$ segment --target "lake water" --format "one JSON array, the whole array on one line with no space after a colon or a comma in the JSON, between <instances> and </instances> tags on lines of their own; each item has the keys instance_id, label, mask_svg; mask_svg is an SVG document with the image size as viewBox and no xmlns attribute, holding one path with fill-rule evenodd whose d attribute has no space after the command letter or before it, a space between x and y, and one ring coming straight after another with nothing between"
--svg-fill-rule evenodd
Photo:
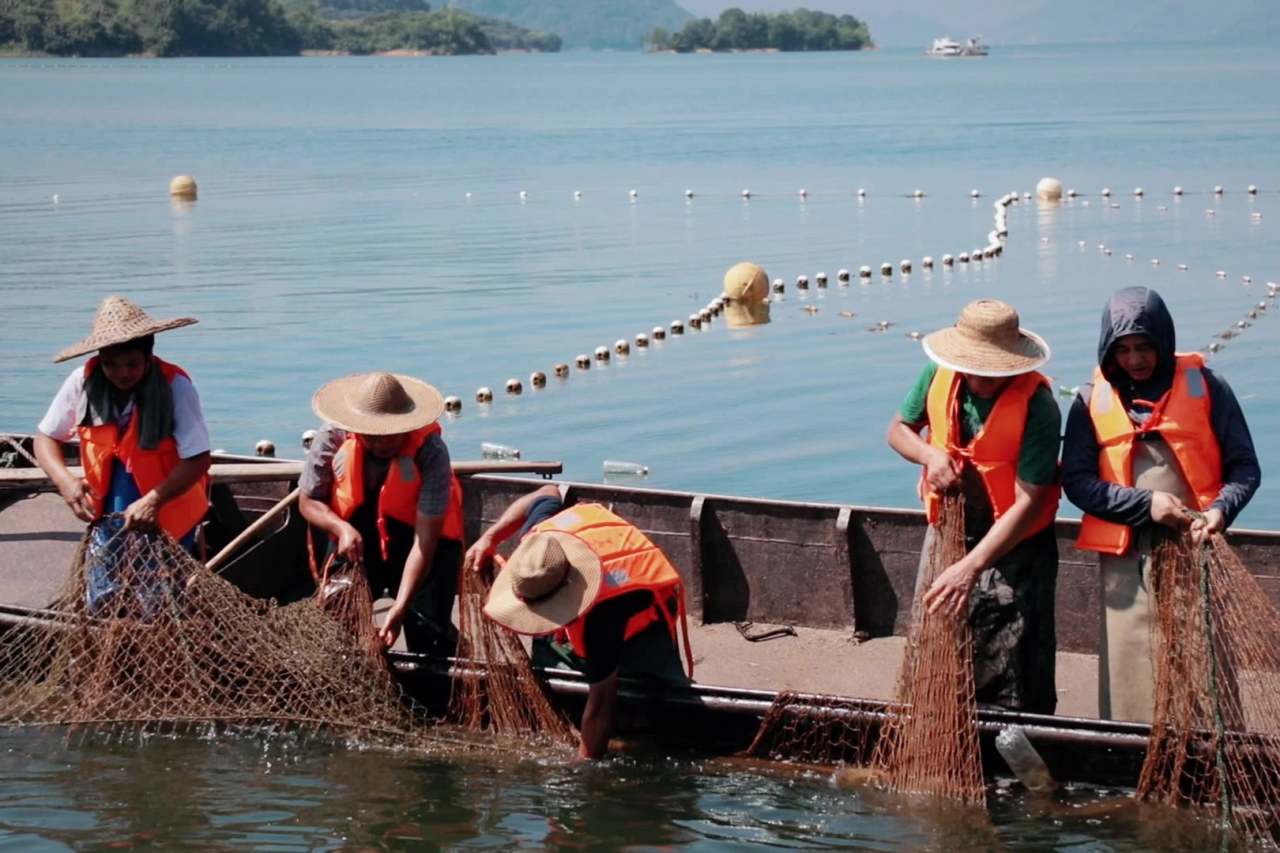
<instances>
[{"instance_id":1,"label":"lake water","mask_svg":"<svg viewBox=\"0 0 1280 853\"><path fill-rule=\"evenodd\" d=\"M616 757L600 764L576 765L499 756L461 759L300 747L287 739L153 738L142 747L112 743L63 745L60 732L0 733L0 850L120 849L306 851L422 850L435 848L657 850L677 847L710 851L732 847L851 848L874 850L1091 850L1202 849L1202 830L1173 814L1117 800L1120 793L1080 785L1043 800L1025 796L1008 784L990 786L988 812L929 808L878 792L838 789L826 774L762 768L731 760L701 760L658 752Z\"/></svg>"},{"instance_id":2,"label":"lake water","mask_svg":"<svg viewBox=\"0 0 1280 853\"><path fill-rule=\"evenodd\" d=\"M526 458L563 459L566 478L598 481L605 458L645 463L654 487L843 503L912 505L916 473L884 446L884 427L925 360L906 332L947 326L971 298L1004 297L1052 344L1054 383L1074 387L1092 371L1100 306L1113 289L1138 283L1159 288L1174 312L1183 349L1200 348L1266 296L1265 281L1280 279L1279 57L1272 49L1122 45L1103 48L1005 48L984 61L929 61L907 50L844 55L639 56L621 54L413 59L355 58L181 61L0 61L0 428L30 432L67 370L48 358L85 334L101 297L124 292L156 315L195 314L202 324L162 336L159 351L196 377L216 446L245 453L264 436L294 456L300 431L314 425L309 396L327 378L378 367L419 375L465 401L445 432L455 458L477 458L482 440L518 446ZM6 734L1 843L90 846L106 843L313 849L421 844L715 846L731 842L978 847L812 778L774 777L636 757L598 769L519 765L496 773L458 763L301 749L282 760L240 743L171 743L47 753L28 734ZM718 293L725 268L750 257L789 285L768 326L729 331L722 322L531 392L528 374L690 314ZM1275 307L1211 359L1243 401L1265 469L1280 464ZM999 843L1014 847L1139 848L1138 822L1060 822L993 797ZM995 262L922 272L919 259L982 247L992 226L992 201L1051 173L1085 195L1062 207L1013 206L1006 254ZM835 271L912 257L917 271L838 287ZM1268 480L1239 521L1251 527L1280 528L1280 494ZM174 207L165 194L170 176L187 171L200 180L200 201ZM797 294L795 276L829 274L830 289ZM508 376L526 381L522 397L502 394ZM496 390L491 407L473 403L480 385Z\"/></svg>"},{"instance_id":3,"label":"lake water","mask_svg":"<svg viewBox=\"0 0 1280 853\"><path fill-rule=\"evenodd\" d=\"M1273 142L1280 127L1274 50L1129 46L1004 49L983 61L928 61L911 51L816 55L661 56L586 54L392 60L377 58L158 61L4 61L0 67L0 283L7 320L0 343L0 427L31 431L65 371L48 356L86 333L97 301L110 292L125 292L157 315L195 314L201 325L163 336L159 352L191 370L201 392L216 446L245 453L267 436L288 456L313 420L309 395L327 378L380 367L415 374L464 399L463 415L445 426L455 458L477 458L481 440L514 445L528 458L564 460L566 477L599 481L604 458L645 463L654 487L820 501L910 506L916 474L884 446L884 427L924 360L905 332L949 325L965 302L986 295L1009 299L1055 349L1047 372L1069 387L1089 378L1101 305L1115 287L1142 283L1162 290L1176 316L1183 348L1200 348L1265 295L1265 281L1280 278L1280 165ZM748 257L790 285L769 326L732 332L722 323L531 393L529 373L688 315L718 293L725 268ZM1269 377L1277 352L1276 322L1267 317L1212 359L1243 399L1266 469L1280 463L1280 449L1266 439L1280 424L1280 400ZM996 196L1030 188L1046 173L1093 197L1056 210L1012 209L1008 252L996 263L923 274L918 260L985 245ZM1267 482L1240 523L1280 528L1280 495ZM814 315L802 311L793 280L824 270L833 282ZM198 177L202 198L191 208L170 207L166 181L182 171ZM871 283L836 288L836 269L876 268ZM881 280L879 263L915 258L914 275ZM525 395L510 400L501 389L509 376L525 381ZM493 406L477 408L472 396L480 385L496 390ZM1106 185L1115 190L1114 209L1095 195ZM897 324L881 335L865 330L880 319Z\"/></svg>"}]
</instances>

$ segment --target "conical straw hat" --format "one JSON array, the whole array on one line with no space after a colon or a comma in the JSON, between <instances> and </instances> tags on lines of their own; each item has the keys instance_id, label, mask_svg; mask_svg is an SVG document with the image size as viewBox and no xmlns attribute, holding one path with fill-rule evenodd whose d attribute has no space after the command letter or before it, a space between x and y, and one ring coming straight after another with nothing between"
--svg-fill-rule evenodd
<instances>
[{"instance_id":1,"label":"conical straw hat","mask_svg":"<svg viewBox=\"0 0 1280 853\"><path fill-rule=\"evenodd\" d=\"M64 349L52 359L56 364L98 350L165 331L195 324L197 320L189 317L161 320L155 320L133 302L119 295L112 295L103 300L95 317L91 332L86 338Z\"/></svg>"},{"instance_id":2,"label":"conical straw hat","mask_svg":"<svg viewBox=\"0 0 1280 853\"><path fill-rule=\"evenodd\" d=\"M598 556L585 541L569 532L552 530L527 535L494 581L483 611L490 619L518 633L536 635L551 633L573 621L590 609L598 596L602 581L602 566Z\"/></svg>"},{"instance_id":3,"label":"conical straw hat","mask_svg":"<svg viewBox=\"0 0 1280 853\"><path fill-rule=\"evenodd\" d=\"M444 409L443 396L434 386L415 378L383 371L349 376L331 381L320 388L313 396L313 409L318 416L350 432L372 435L390 435L414 431L435 422Z\"/></svg>"},{"instance_id":4,"label":"conical straw hat","mask_svg":"<svg viewBox=\"0 0 1280 853\"><path fill-rule=\"evenodd\" d=\"M1019 326L1019 316L1012 306L998 300L982 299L966 304L954 326L934 332L925 337L922 347L930 359L941 366L958 372L987 377L1005 377L1023 374L1037 369L1049 360L1051 350L1041 337Z\"/></svg>"}]
</instances>

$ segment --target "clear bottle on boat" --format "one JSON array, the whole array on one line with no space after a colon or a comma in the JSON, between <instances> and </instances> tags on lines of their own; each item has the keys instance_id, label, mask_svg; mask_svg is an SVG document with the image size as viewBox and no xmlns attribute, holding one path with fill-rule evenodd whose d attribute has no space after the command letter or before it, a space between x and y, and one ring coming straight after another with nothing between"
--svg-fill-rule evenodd
<instances>
[{"instance_id":1,"label":"clear bottle on boat","mask_svg":"<svg viewBox=\"0 0 1280 853\"><path fill-rule=\"evenodd\" d=\"M606 477L648 477L648 467L634 462L612 460L605 460L603 464L603 472Z\"/></svg>"},{"instance_id":2,"label":"clear bottle on boat","mask_svg":"<svg viewBox=\"0 0 1280 853\"><path fill-rule=\"evenodd\" d=\"M1043 793L1051 791L1055 788L1056 784L1043 760L1027 737L1024 729L1019 726L1007 726L996 736L995 743L997 750L1023 785L1032 792Z\"/></svg>"}]
</instances>

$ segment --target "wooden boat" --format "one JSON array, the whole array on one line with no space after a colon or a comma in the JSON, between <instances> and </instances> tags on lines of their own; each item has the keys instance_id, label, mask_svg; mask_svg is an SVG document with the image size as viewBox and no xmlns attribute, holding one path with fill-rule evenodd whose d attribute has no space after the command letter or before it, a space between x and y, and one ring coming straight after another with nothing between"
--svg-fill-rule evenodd
<instances>
[{"instance_id":1,"label":"wooden boat","mask_svg":"<svg viewBox=\"0 0 1280 853\"><path fill-rule=\"evenodd\" d=\"M830 646L903 634L908 627L910 604L925 524L922 512L878 507L792 502L567 482L568 502L600 501L637 525L668 554L684 576L691 621L700 627L742 622L816 629ZM685 690L638 681L623 682L620 729L714 754L743 750L776 696L778 685L758 685L746 677L726 686L699 684ZM994 734L1006 725L1022 725L1059 779L1128 786L1135 783L1147 742L1148 726L1071 716L1045 716L986 710L979 712L985 752L993 769L1002 767L990 744ZM215 460L213 502L206 535L212 550L231 539L293 487L302 464L223 455ZM253 596L293 600L311 593L305 555L305 526L296 513L284 517L228 567L223 575ZM1060 562L1057 613L1060 651L1095 653L1100 607L1096 558L1071 546L1079 522L1059 519ZM493 521L511 501L544 483L528 474L549 475L559 470L558 463L506 463L504 473L478 473L495 467L485 463L457 463L465 494L464 511L468 540ZM482 668L469 661L447 661L392 651L390 661L411 695L438 708L453 677L484 677ZM1280 532L1236 530L1229 537L1275 603L1280 601ZM36 469L20 467L0 470L0 531L7 511L50 486ZM576 714L588 688L580 676L565 670L542 671L550 690ZM844 693L839 712L856 725L876 727L886 712L886 702ZM0 604L0 627L57 617L35 605ZM2 579L12 571L10 548L0 549L0 601L8 601ZM61 543L69 559L71 543ZM809 696L816 705L827 698Z\"/></svg>"}]
</instances>

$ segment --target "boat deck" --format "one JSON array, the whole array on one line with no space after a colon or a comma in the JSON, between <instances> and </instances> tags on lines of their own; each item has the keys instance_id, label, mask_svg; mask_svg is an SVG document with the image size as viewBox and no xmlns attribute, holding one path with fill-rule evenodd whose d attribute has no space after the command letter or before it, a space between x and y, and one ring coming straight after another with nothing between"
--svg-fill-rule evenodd
<instances>
[{"instance_id":1,"label":"boat deck","mask_svg":"<svg viewBox=\"0 0 1280 853\"><path fill-rule=\"evenodd\" d=\"M690 629L697 681L702 684L776 691L787 690L884 700L891 699L905 640L899 636L876 637L857 643L851 631L795 626L796 635L756 642L745 641L731 622L700 624L691 619ZM0 504L0 604L31 608L45 608L62 588L84 526L71 515L57 494L47 493L21 498L8 505ZM1097 717L1096 656L1062 651L1057 656L1059 714L1083 717ZM752 631L776 626L757 623Z\"/></svg>"}]
</instances>

